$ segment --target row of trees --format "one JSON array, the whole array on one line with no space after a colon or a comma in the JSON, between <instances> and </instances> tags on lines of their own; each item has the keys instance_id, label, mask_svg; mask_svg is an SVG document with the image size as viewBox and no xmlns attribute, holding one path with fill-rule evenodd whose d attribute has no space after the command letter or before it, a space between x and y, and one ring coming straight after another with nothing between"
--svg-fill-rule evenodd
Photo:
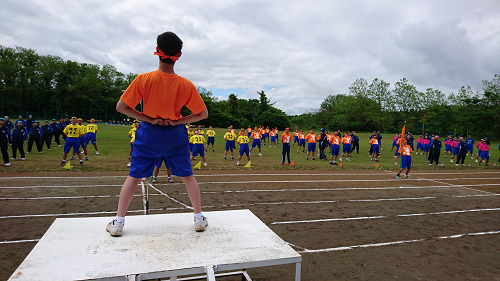
<instances>
[{"instance_id":1,"label":"row of trees","mask_svg":"<svg viewBox=\"0 0 500 281\"><path fill-rule=\"evenodd\" d=\"M94 118L102 120L121 120L128 117L116 112L115 108L117 100L136 76L134 73L124 74L111 65L100 66L95 64L79 63L54 56L37 54L35 50L20 47L12 48L0 46L0 98L2 114L12 116L33 114L39 119L56 118L76 116L86 119ZM263 91L259 93L260 99L238 99L236 95L230 95L227 101L217 99L208 89L198 88L209 110L209 119L201 122L206 125L212 125L216 127L225 127L232 123L236 127L261 124L267 124L282 128L290 125L288 118L284 112L274 107ZM187 115L190 111L183 107L182 114Z\"/></svg>"},{"instance_id":2,"label":"row of trees","mask_svg":"<svg viewBox=\"0 0 500 281\"><path fill-rule=\"evenodd\" d=\"M305 128L312 127L323 127L331 129L366 131L377 130L389 132L396 132L400 130L406 120L408 130L421 134L425 124L425 132L447 134L451 132L455 134L472 134L478 136L492 136L500 139L500 75L495 75L491 81L483 80L484 92L473 92L470 86L462 86L458 93L447 96L437 89L429 88L421 92L405 78L395 83L394 89L390 90L390 83L380 79L376 78L370 83L362 78L356 80L349 88L348 94L329 95L322 103L319 109L312 110L307 113L289 118L294 126Z\"/></svg>"}]
</instances>

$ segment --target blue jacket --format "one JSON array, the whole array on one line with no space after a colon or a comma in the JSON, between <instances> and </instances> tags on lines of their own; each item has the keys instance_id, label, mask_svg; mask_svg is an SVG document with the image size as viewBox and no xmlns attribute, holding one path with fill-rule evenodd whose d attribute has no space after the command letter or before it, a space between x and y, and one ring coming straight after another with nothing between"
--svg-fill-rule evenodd
<instances>
[{"instance_id":1,"label":"blue jacket","mask_svg":"<svg viewBox=\"0 0 500 281\"><path fill-rule=\"evenodd\" d=\"M0 127L0 143L4 143L11 142L11 134L10 130L7 126L3 125L5 126Z\"/></svg>"},{"instance_id":2,"label":"blue jacket","mask_svg":"<svg viewBox=\"0 0 500 281\"><path fill-rule=\"evenodd\" d=\"M24 127L17 127L13 130L12 135L12 140L15 141L25 141L28 137L27 129Z\"/></svg>"},{"instance_id":3,"label":"blue jacket","mask_svg":"<svg viewBox=\"0 0 500 281\"><path fill-rule=\"evenodd\" d=\"M40 136L41 138L42 134L42 128L33 126L34 127L29 128L29 130L28 134L31 136Z\"/></svg>"}]
</instances>

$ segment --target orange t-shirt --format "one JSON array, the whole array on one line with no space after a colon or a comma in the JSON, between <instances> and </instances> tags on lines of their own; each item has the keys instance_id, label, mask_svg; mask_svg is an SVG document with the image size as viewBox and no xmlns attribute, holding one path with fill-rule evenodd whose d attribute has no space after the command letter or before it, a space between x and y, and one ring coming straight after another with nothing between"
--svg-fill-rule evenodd
<instances>
[{"instance_id":1,"label":"orange t-shirt","mask_svg":"<svg viewBox=\"0 0 500 281\"><path fill-rule=\"evenodd\" d=\"M305 138L308 143L316 143L316 139L318 137L314 134L311 134L309 133Z\"/></svg>"},{"instance_id":2,"label":"orange t-shirt","mask_svg":"<svg viewBox=\"0 0 500 281\"><path fill-rule=\"evenodd\" d=\"M300 134L298 132L294 132L293 135L295 137L296 137Z\"/></svg>"},{"instance_id":3,"label":"orange t-shirt","mask_svg":"<svg viewBox=\"0 0 500 281\"><path fill-rule=\"evenodd\" d=\"M289 134L283 133L281 139L283 144L284 143L290 143L292 136Z\"/></svg>"},{"instance_id":4,"label":"orange t-shirt","mask_svg":"<svg viewBox=\"0 0 500 281\"><path fill-rule=\"evenodd\" d=\"M270 135L271 137L275 137L276 135L273 130L272 132L271 130Z\"/></svg>"},{"instance_id":5,"label":"orange t-shirt","mask_svg":"<svg viewBox=\"0 0 500 281\"><path fill-rule=\"evenodd\" d=\"M345 137L342 138L342 143L345 144L350 144L352 140L353 139L349 136Z\"/></svg>"},{"instance_id":6,"label":"orange t-shirt","mask_svg":"<svg viewBox=\"0 0 500 281\"><path fill-rule=\"evenodd\" d=\"M376 143L378 146L378 139L372 138L369 142L369 144L375 145Z\"/></svg>"},{"instance_id":7,"label":"orange t-shirt","mask_svg":"<svg viewBox=\"0 0 500 281\"><path fill-rule=\"evenodd\" d=\"M270 129L265 129L265 133L268 134L266 133L270 133Z\"/></svg>"},{"instance_id":8,"label":"orange t-shirt","mask_svg":"<svg viewBox=\"0 0 500 281\"><path fill-rule=\"evenodd\" d=\"M299 139L305 139L305 135L303 133L299 133L299 135L298 133Z\"/></svg>"},{"instance_id":9,"label":"orange t-shirt","mask_svg":"<svg viewBox=\"0 0 500 281\"><path fill-rule=\"evenodd\" d=\"M247 128L247 132L250 132L251 134L252 130L251 128Z\"/></svg>"},{"instance_id":10,"label":"orange t-shirt","mask_svg":"<svg viewBox=\"0 0 500 281\"><path fill-rule=\"evenodd\" d=\"M330 143L333 145L340 145L340 137L336 135L332 135L331 138Z\"/></svg>"},{"instance_id":11,"label":"orange t-shirt","mask_svg":"<svg viewBox=\"0 0 500 281\"><path fill-rule=\"evenodd\" d=\"M245 131L243 130L239 132L239 136L243 136L246 135Z\"/></svg>"},{"instance_id":12,"label":"orange t-shirt","mask_svg":"<svg viewBox=\"0 0 500 281\"><path fill-rule=\"evenodd\" d=\"M254 132L251 134L251 138L256 139L261 139L261 133L259 132Z\"/></svg>"},{"instance_id":13,"label":"orange t-shirt","mask_svg":"<svg viewBox=\"0 0 500 281\"><path fill-rule=\"evenodd\" d=\"M404 156L411 156L412 151L411 146L407 145L403 145L402 148L402 152L400 153Z\"/></svg>"},{"instance_id":14,"label":"orange t-shirt","mask_svg":"<svg viewBox=\"0 0 500 281\"><path fill-rule=\"evenodd\" d=\"M131 108L135 108L140 101L143 100L143 113L152 118L158 118L176 120L182 118L180 111L184 105L195 114L201 113L206 107L200 95L191 81L176 74L168 74L157 70L155 71L141 74L137 76L122 95L120 99Z\"/></svg>"}]
</instances>

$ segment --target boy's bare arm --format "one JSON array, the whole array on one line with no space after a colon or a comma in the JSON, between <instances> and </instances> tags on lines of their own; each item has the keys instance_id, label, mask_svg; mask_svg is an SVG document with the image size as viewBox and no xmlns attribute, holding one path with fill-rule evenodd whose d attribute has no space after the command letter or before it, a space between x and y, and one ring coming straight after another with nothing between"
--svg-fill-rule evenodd
<instances>
[{"instance_id":1,"label":"boy's bare arm","mask_svg":"<svg viewBox=\"0 0 500 281\"><path fill-rule=\"evenodd\" d=\"M154 125L168 125L163 119L159 118L151 118L134 109L134 108L129 107L125 102L123 102L120 98L116 106L116 110L121 113L133 118L150 123Z\"/></svg>"},{"instance_id":2,"label":"boy's bare arm","mask_svg":"<svg viewBox=\"0 0 500 281\"><path fill-rule=\"evenodd\" d=\"M203 111L196 115L194 114L192 114L177 120L168 120L170 119L165 120L164 119L165 123L164 125L168 125L175 126L181 124L190 123L194 123L201 120L208 118L208 111L206 107Z\"/></svg>"}]
</instances>

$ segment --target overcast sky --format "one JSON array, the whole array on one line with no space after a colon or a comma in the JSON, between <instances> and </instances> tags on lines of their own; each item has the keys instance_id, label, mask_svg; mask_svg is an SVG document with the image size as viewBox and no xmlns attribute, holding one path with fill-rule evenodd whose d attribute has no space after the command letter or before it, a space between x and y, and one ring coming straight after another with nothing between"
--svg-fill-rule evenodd
<instances>
[{"instance_id":1,"label":"overcast sky","mask_svg":"<svg viewBox=\"0 0 500 281\"><path fill-rule=\"evenodd\" d=\"M375 78L383 79L393 85L405 76L420 92L429 87L440 89L446 94L457 91L463 85L469 85L476 91L482 91L482 80L491 80L495 74L500 74L500 2L496 0L404 1L297 1L293 0L253 1L248 0L176 1L110 1L0 0L0 45L36 49L39 54L49 54L80 62L115 65L121 73L140 73L155 70L158 65L158 57L153 55L157 35L165 31L174 31L184 42L183 55L176 65L176 72L192 81L196 85L209 89L217 96L226 97L233 92L241 98L258 98L256 91L265 90L277 107L289 114L299 114L318 107L327 95L347 93L349 85L359 78L364 78L370 82Z\"/></svg>"}]
</instances>

